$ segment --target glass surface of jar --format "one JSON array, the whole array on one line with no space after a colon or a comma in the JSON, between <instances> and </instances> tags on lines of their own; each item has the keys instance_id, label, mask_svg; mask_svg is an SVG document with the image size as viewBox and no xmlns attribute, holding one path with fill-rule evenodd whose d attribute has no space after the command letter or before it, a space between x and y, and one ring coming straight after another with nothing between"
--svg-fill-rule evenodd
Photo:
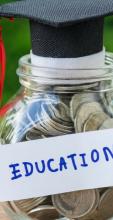
<instances>
[{"instance_id":1,"label":"glass surface of jar","mask_svg":"<svg viewBox=\"0 0 113 220\"><path fill-rule=\"evenodd\" d=\"M16 96L5 106L0 110L0 140L1 144L13 144L18 142L27 141L58 136L69 134L113 128L113 54L107 53L104 67L99 69L72 69L64 70L58 69L42 68L31 65L29 55L20 59L17 74L19 75L19 79L22 86ZM111 218L113 215L113 188L101 188L103 189L83 190L85 191L74 192L51 196L17 201L7 202L4 206L7 213L10 219L24 219L51 220L60 219L64 220L73 219L79 219L102 220Z\"/></svg>"}]
</instances>

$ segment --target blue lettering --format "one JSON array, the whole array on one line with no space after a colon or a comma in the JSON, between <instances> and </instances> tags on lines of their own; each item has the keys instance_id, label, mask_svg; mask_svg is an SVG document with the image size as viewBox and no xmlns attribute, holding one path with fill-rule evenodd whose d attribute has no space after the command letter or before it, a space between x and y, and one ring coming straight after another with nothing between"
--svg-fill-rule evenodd
<instances>
[{"instance_id":1,"label":"blue lettering","mask_svg":"<svg viewBox=\"0 0 113 220\"><path fill-rule=\"evenodd\" d=\"M95 163L99 161L99 153L95 148L93 151L92 149L91 156L91 160Z\"/></svg>"},{"instance_id":2,"label":"blue lettering","mask_svg":"<svg viewBox=\"0 0 113 220\"><path fill-rule=\"evenodd\" d=\"M84 152L83 154L79 154L79 155L82 159L82 162L84 162L80 165L83 167L87 167L89 165L87 164L85 159L86 155Z\"/></svg>"},{"instance_id":3,"label":"blue lettering","mask_svg":"<svg viewBox=\"0 0 113 220\"><path fill-rule=\"evenodd\" d=\"M74 169L77 170L77 167L75 161L76 154L72 154L66 157L69 159L71 159Z\"/></svg>"},{"instance_id":4,"label":"blue lettering","mask_svg":"<svg viewBox=\"0 0 113 220\"><path fill-rule=\"evenodd\" d=\"M58 168L54 169L51 167L51 163L54 162L54 159L49 159L47 163L48 169L52 172L57 172L58 170Z\"/></svg>"},{"instance_id":5,"label":"blue lettering","mask_svg":"<svg viewBox=\"0 0 113 220\"><path fill-rule=\"evenodd\" d=\"M12 164L8 166L14 170L12 171L13 177L10 179L13 180L18 179L22 177L22 174L21 174L19 169L16 168L20 166L19 165L18 163L16 164Z\"/></svg>"},{"instance_id":6,"label":"blue lettering","mask_svg":"<svg viewBox=\"0 0 113 220\"><path fill-rule=\"evenodd\" d=\"M46 169L45 165L45 161L43 160L41 161L42 165L42 169L39 169L39 167L37 162L35 162L36 170L40 173L44 173L45 171L45 167Z\"/></svg>"},{"instance_id":7,"label":"blue lettering","mask_svg":"<svg viewBox=\"0 0 113 220\"><path fill-rule=\"evenodd\" d=\"M32 163L27 162L23 162L24 167L25 169L25 173L26 171L25 176L27 177L31 175L32 175L33 171L33 167Z\"/></svg>"},{"instance_id":8,"label":"blue lettering","mask_svg":"<svg viewBox=\"0 0 113 220\"><path fill-rule=\"evenodd\" d=\"M67 169L67 164L64 158L62 157L61 156L59 165L60 167L60 171L64 170L62 169Z\"/></svg>"},{"instance_id":9,"label":"blue lettering","mask_svg":"<svg viewBox=\"0 0 113 220\"><path fill-rule=\"evenodd\" d=\"M104 147L103 150L105 157L106 161L109 161L109 154L113 160L113 153L108 147Z\"/></svg>"}]
</instances>

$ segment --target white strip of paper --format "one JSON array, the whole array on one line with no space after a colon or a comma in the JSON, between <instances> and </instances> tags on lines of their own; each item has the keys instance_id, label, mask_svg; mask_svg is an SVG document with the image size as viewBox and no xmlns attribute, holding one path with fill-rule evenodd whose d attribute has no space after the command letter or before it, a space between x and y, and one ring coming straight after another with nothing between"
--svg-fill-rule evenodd
<instances>
[{"instance_id":1,"label":"white strip of paper","mask_svg":"<svg viewBox=\"0 0 113 220\"><path fill-rule=\"evenodd\" d=\"M34 55L31 50L30 57L31 55L31 64L35 66L32 66L32 74L36 76L38 76L37 79L39 83L48 84L52 85L53 84L69 84L71 85L76 84L89 83L101 80L98 78L101 77L105 75L106 73L106 69L102 69L105 67L105 48L103 48L103 50L95 54L94 54L87 56L75 58L60 58L42 57Z\"/></svg>"},{"instance_id":2,"label":"white strip of paper","mask_svg":"<svg viewBox=\"0 0 113 220\"><path fill-rule=\"evenodd\" d=\"M34 55L31 50L31 63L36 66L39 67L53 68L58 69L89 69L101 68L104 66L105 60L105 48L103 48L103 50L97 53L91 55L75 58L59 58L43 57L35 55Z\"/></svg>"},{"instance_id":3,"label":"white strip of paper","mask_svg":"<svg viewBox=\"0 0 113 220\"><path fill-rule=\"evenodd\" d=\"M25 142L14 144L2 146L0 148L0 201L7 201L14 200L23 199L67 192L89 189L113 186L113 172L112 174L113 166L113 129L109 129L107 130L99 131L68 135L58 137L42 139L34 141Z\"/></svg>"}]
</instances>

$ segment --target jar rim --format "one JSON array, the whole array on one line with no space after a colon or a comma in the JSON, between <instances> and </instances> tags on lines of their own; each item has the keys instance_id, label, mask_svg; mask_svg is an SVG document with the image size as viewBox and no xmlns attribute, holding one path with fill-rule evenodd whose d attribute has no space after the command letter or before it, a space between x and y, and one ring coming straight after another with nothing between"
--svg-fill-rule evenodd
<instances>
[{"instance_id":1,"label":"jar rim","mask_svg":"<svg viewBox=\"0 0 113 220\"><path fill-rule=\"evenodd\" d=\"M41 67L34 65L32 65L30 59L30 55L26 55L19 59L19 67L17 70L17 75L19 75L19 77L24 77L28 78L32 80L36 80L40 83L49 84L71 84L69 85L76 84L90 83L94 82L113 78L113 53L107 51L105 59L105 64L104 66L100 68L96 68L78 69L60 69L55 68Z\"/></svg>"}]
</instances>

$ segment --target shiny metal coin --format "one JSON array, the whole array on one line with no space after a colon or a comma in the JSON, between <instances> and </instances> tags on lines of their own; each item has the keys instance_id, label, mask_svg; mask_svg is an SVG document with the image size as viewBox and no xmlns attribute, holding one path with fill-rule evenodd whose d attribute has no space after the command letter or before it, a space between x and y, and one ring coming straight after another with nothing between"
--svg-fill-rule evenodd
<instances>
[{"instance_id":1,"label":"shiny metal coin","mask_svg":"<svg viewBox=\"0 0 113 220\"><path fill-rule=\"evenodd\" d=\"M64 128L69 130L73 128L71 119L69 117L69 121L66 123L64 120L64 124L62 120L63 120L63 117L61 121L61 118L57 118L55 115L51 115L51 117L45 109L43 109L43 120L44 122L53 124L59 127L59 126L64 129Z\"/></svg>"},{"instance_id":2,"label":"shiny metal coin","mask_svg":"<svg viewBox=\"0 0 113 220\"><path fill-rule=\"evenodd\" d=\"M50 117L57 120L55 121L59 120L57 121L61 120L62 122L62 120L66 123L72 123L70 116L70 111L69 107L65 104L63 103L59 103L59 104L52 106L54 105L49 106L48 110L50 115L50 112L52 117Z\"/></svg>"},{"instance_id":3,"label":"shiny metal coin","mask_svg":"<svg viewBox=\"0 0 113 220\"><path fill-rule=\"evenodd\" d=\"M81 105L82 104L91 102L96 101L97 101L97 94L93 93L84 93L80 94L75 94L72 98L70 104L70 112L72 120L74 120L76 116L77 110Z\"/></svg>"},{"instance_id":4,"label":"shiny metal coin","mask_svg":"<svg viewBox=\"0 0 113 220\"><path fill-rule=\"evenodd\" d=\"M109 129L113 128L113 119L111 118L110 118L104 121L104 123L100 126L99 130Z\"/></svg>"},{"instance_id":5,"label":"shiny metal coin","mask_svg":"<svg viewBox=\"0 0 113 220\"><path fill-rule=\"evenodd\" d=\"M113 215L113 188L110 188L108 189L103 193L101 197L100 202L98 209L98 215L96 216L100 216L102 220L105 220L111 218Z\"/></svg>"},{"instance_id":6,"label":"shiny metal coin","mask_svg":"<svg viewBox=\"0 0 113 220\"><path fill-rule=\"evenodd\" d=\"M25 138L27 141L41 139L42 138L40 134L39 135L37 131L37 134L35 131L34 133L32 129L30 132L29 130L26 134Z\"/></svg>"},{"instance_id":7,"label":"shiny metal coin","mask_svg":"<svg viewBox=\"0 0 113 220\"><path fill-rule=\"evenodd\" d=\"M60 218L62 217L59 218L55 220L73 220L65 217Z\"/></svg>"},{"instance_id":8,"label":"shiny metal coin","mask_svg":"<svg viewBox=\"0 0 113 220\"><path fill-rule=\"evenodd\" d=\"M38 217L38 220L54 220L59 218L60 216L56 209L52 206L46 205L42 206L38 206L40 207L33 209L28 213L30 217L33 217L37 219Z\"/></svg>"},{"instance_id":9,"label":"shiny metal coin","mask_svg":"<svg viewBox=\"0 0 113 220\"><path fill-rule=\"evenodd\" d=\"M41 203L41 207L42 206L46 205L53 206L51 196L47 196L47 198Z\"/></svg>"},{"instance_id":10,"label":"shiny metal coin","mask_svg":"<svg viewBox=\"0 0 113 220\"><path fill-rule=\"evenodd\" d=\"M53 204L56 209L57 209L60 214L66 217L71 218L77 219L81 217L86 217L95 210L99 201L99 192L96 190L84 190L86 191L81 191L68 193L56 195L53 195L52 198Z\"/></svg>"},{"instance_id":11,"label":"shiny metal coin","mask_svg":"<svg viewBox=\"0 0 113 220\"><path fill-rule=\"evenodd\" d=\"M109 118L109 116L103 112L96 112L92 114L91 114L88 119L85 123L83 127L83 131L85 132L86 131L95 131L99 129L99 128L103 123L103 122Z\"/></svg>"},{"instance_id":12,"label":"shiny metal coin","mask_svg":"<svg viewBox=\"0 0 113 220\"><path fill-rule=\"evenodd\" d=\"M67 117L63 116L63 111L60 116L58 109L51 107L54 109L45 108L42 105L41 120L36 124L35 124L33 129L35 129L36 133L41 133L41 136L55 136L67 134L72 133L73 130L74 132L74 127L73 127L71 119L68 116L68 120ZM63 117L61 117L62 114ZM66 111L67 113L67 110ZM28 140L28 137L27 138Z\"/></svg>"},{"instance_id":13,"label":"shiny metal coin","mask_svg":"<svg viewBox=\"0 0 113 220\"><path fill-rule=\"evenodd\" d=\"M74 122L75 126L75 131L77 132L81 132L83 131L83 127L85 123L88 119L90 115L96 112L103 112L102 109L101 105L97 102L93 102L89 103L86 103L81 105L77 112L76 117Z\"/></svg>"},{"instance_id":14,"label":"shiny metal coin","mask_svg":"<svg viewBox=\"0 0 113 220\"><path fill-rule=\"evenodd\" d=\"M11 206L13 210L15 210L16 213L20 213L23 212L27 214L28 212L36 207L37 207L46 200L47 197L42 197L38 198L24 200L21 200L10 202L10 206Z\"/></svg>"},{"instance_id":15,"label":"shiny metal coin","mask_svg":"<svg viewBox=\"0 0 113 220\"><path fill-rule=\"evenodd\" d=\"M92 213L86 217L84 217L76 219L77 220L103 220L101 216L98 215L98 209L96 210Z\"/></svg>"},{"instance_id":16,"label":"shiny metal coin","mask_svg":"<svg viewBox=\"0 0 113 220\"><path fill-rule=\"evenodd\" d=\"M8 220L35 220L37 219L33 219L31 218L27 215L23 213L15 213L14 210L13 211L7 202L5 205L3 203L3 208L8 218Z\"/></svg>"},{"instance_id":17,"label":"shiny metal coin","mask_svg":"<svg viewBox=\"0 0 113 220\"><path fill-rule=\"evenodd\" d=\"M106 113L107 111L109 115L113 117L113 81L111 80L107 80L109 81L102 81L100 84L100 91L101 91L100 93L101 101L103 105L103 107L106 111Z\"/></svg>"}]
</instances>

